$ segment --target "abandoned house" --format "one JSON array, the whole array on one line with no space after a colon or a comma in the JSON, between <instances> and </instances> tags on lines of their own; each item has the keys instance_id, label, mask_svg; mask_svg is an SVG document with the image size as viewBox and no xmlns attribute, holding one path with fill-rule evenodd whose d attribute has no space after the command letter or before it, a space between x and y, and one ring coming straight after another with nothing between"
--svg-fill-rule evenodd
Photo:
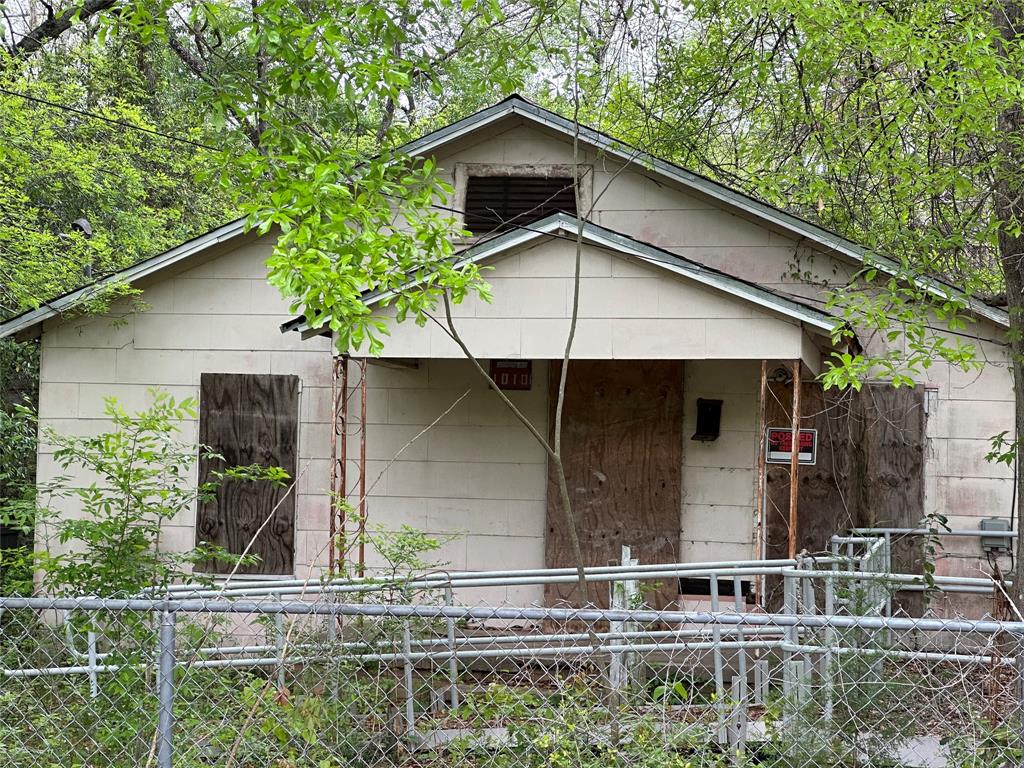
<instances>
[{"instance_id":1,"label":"abandoned house","mask_svg":"<svg viewBox=\"0 0 1024 768\"><path fill-rule=\"evenodd\" d=\"M487 265L493 302L471 298L454 307L456 327L493 379L490 385L437 326L393 325L381 358L336 355L331 339L289 314L287 302L265 280L265 262L274 244L233 222L115 275L142 290L143 312L119 301L106 316L61 316L79 295L64 296L0 325L0 335L39 340L41 348L40 424L75 434L104 429L104 397L115 396L128 410L144 408L151 386L200 400L199 420L183 425L185 438L213 446L231 462L280 464L298 480L287 499L264 491L220 496L164 530L164 547L187 548L204 539L238 552L276 507L254 546L262 561L250 574L304 576L340 557L371 559L372 552L334 551L331 531L410 526L445 538L437 558L451 569L490 570L572 565L565 522L549 477L545 451L491 391L499 386L542 431L549 428L572 303L578 212L584 220L578 326L568 376L563 453L588 564L607 564L628 543L642 562L733 561L824 550L832 534L857 526L915 527L926 515L943 514L953 529L977 529L987 517L1012 522L1013 468L985 461L993 435L1013 428L1013 392L1005 345L1006 312L972 302L969 334L986 366L969 372L937 362L913 389L872 381L858 393L826 391L816 381L833 349L832 332L842 320L826 309L823 286L846 284L864 264L862 248L803 220L585 128L580 133L580 205L572 191L574 126L569 120L515 96L408 144L405 153L434 159L456 192L450 204L475 236L463 243L462 257ZM977 576L991 554L978 538L947 539L938 572ZM519 602L570 597L572 589L519 587L488 597ZM353 505L348 514L332 513L331 492L337 487ZM45 445L37 460L40 480L56 475ZM800 438L793 446L793 402L798 401ZM886 343L873 336L859 341L877 353ZM795 495L791 500L791 466L796 464Z\"/></svg>"}]
</instances>

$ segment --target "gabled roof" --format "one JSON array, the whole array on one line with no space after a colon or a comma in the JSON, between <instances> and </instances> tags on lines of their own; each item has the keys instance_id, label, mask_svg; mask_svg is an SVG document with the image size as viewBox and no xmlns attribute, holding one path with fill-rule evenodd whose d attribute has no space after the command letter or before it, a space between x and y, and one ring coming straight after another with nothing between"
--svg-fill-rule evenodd
<instances>
[{"instance_id":1,"label":"gabled roof","mask_svg":"<svg viewBox=\"0 0 1024 768\"><path fill-rule=\"evenodd\" d=\"M820 334L828 334L843 325L843 321L817 308L778 294L762 286L724 273L588 221L580 222L574 215L558 212L538 221L477 244L460 253L455 264L481 263L520 248L529 247L543 241L558 237L575 241L578 232L582 231L582 241L586 244L629 257L785 316ZM297 331L306 336L319 335L320 330L308 327L301 317L281 325L282 332ZM369 307L384 302L396 296L395 291L366 292L362 298ZM415 288L416 282L412 280L404 287Z\"/></svg>"},{"instance_id":2,"label":"gabled roof","mask_svg":"<svg viewBox=\"0 0 1024 768\"><path fill-rule=\"evenodd\" d=\"M743 212L773 225L799 239L806 239L830 253L834 253L860 264L870 263L888 274L900 274L899 264L829 230L729 187L628 145L600 131L580 125L515 94L505 100L407 144L400 151L409 155L425 155L462 136L513 115L571 137L578 136L580 141L620 160L640 166L646 173L664 178L721 203L724 207ZM1009 327L1008 313L967 296L955 287L935 278L917 278L918 286L941 298L956 298L964 300L971 311L1003 327Z\"/></svg>"},{"instance_id":3,"label":"gabled roof","mask_svg":"<svg viewBox=\"0 0 1024 768\"><path fill-rule=\"evenodd\" d=\"M216 229L105 277L85 287L71 291L44 303L38 308L24 312L0 325L0 339L29 329L76 306L79 302L98 295L106 286L118 283L131 283L160 271L176 263L205 251L214 246L244 234L244 219L238 219Z\"/></svg>"},{"instance_id":4,"label":"gabled roof","mask_svg":"<svg viewBox=\"0 0 1024 768\"><path fill-rule=\"evenodd\" d=\"M895 261L869 253L866 248L821 227L700 175L631 147L599 131L576 123L514 94L498 103L398 148L395 153L410 155L426 155L455 140L512 116L570 137L579 136L579 140L607 155L638 166L646 173L666 179L719 202L724 208L744 213L800 239L805 239L829 253L837 254L857 263L871 262L884 272L897 275L900 267ZM244 220L238 219L206 234L107 277L98 283L69 293L26 312L0 325L0 338L26 331L48 319L58 315L105 284L140 279L244 232ZM963 299L972 312L1002 327L1009 327L1008 313L967 296L955 287L933 278L919 278L917 283L937 297Z\"/></svg>"}]
</instances>

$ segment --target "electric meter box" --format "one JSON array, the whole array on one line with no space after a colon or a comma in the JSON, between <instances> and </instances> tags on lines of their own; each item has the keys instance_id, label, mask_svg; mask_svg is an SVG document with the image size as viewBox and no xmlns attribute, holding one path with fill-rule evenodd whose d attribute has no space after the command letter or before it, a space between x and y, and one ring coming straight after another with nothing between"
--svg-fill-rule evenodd
<instances>
[{"instance_id":1,"label":"electric meter box","mask_svg":"<svg viewBox=\"0 0 1024 768\"><path fill-rule=\"evenodd\" d=\"M1005 536L992 535L980 537L981 548L987 553L1008 553L1011 548L1011 537ZM1010 522L1005 518L992 517L994 518L985 518L980 521L979 527L981 531L990 532L1003 532L1008 533L1010 529Z\"/></svg>"}]
</instances>

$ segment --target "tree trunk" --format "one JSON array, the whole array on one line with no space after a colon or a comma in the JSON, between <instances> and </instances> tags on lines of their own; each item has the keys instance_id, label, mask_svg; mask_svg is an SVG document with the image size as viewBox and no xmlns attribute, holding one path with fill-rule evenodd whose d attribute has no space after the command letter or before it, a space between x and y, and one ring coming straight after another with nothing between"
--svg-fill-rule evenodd
<instances>
[{"instance_id":1,"label":"tree trunk","mask_svg":"<svg viewBox=\"0 0 1024 768\"><path fill-rule=\"evenodd\" d=\"M1002 138L1001 163L995 184L995 214L1001 224L999 232L999 261L1006 289L1010 328L1008 334L1015 393L1015 450L1019 450L1019 441L1024 435L1024 234L1015 233L1024 225L1024 187L1020 170L1024 165L1024 154L1020 143L1024 135L1024 114L1020 104L1014 104L999 115L999 128ZM1017 43L1024 16L1019 0L1005 0L996 9L996 22L1004 41ZM1018 536L1014 563L1012 597L1017 609L1024 609L1024 537ZM1021 479L1018 473L1014 480L1016 485L1016 530L1020 532L1024 503L1024 495L1021 491Z\"/></svg>"}]
</instances>

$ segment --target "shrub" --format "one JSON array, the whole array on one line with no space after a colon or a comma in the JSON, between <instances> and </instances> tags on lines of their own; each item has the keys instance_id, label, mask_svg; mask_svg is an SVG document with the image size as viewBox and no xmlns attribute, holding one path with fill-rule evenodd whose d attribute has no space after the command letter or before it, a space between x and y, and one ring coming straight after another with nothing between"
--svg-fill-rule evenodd
<instances>
[{"instance_id":1,"label":"shrub","mask_svg":"<svg viewBox=\"0 0 1024 768\"><path fill-rule=\"evenodd\" d=\"M161 548L161 533L170 522L189 512L200 501L211 499L220 483L238 480L264 480L280 486L289 478L281 468L243 467L230 469L201 484L192 477L199 453L217 457L209 448L180 440L180 423L196 418L196 401L190 398L177 402L164 391L152 390L152 406L131 415L112 398L106 400L105 412L113 428L94 436L68 436L44 428L42 435L43 443L52 446L54 459L62 471L85 472L91 479L85 487L75 487L74 479L64 474L38 486L39 506L33 506L36 527L43 536L46 549L35 556L45 590L52 593L105 596L136 593L147 587L163 588L176 581L196 580L191 570L196 563L216 559L238 562L239 558L218 547L202 544L180 553ZM57 554L48 549L53 540L63 545Z\"/></svg>"}]
</instances>

